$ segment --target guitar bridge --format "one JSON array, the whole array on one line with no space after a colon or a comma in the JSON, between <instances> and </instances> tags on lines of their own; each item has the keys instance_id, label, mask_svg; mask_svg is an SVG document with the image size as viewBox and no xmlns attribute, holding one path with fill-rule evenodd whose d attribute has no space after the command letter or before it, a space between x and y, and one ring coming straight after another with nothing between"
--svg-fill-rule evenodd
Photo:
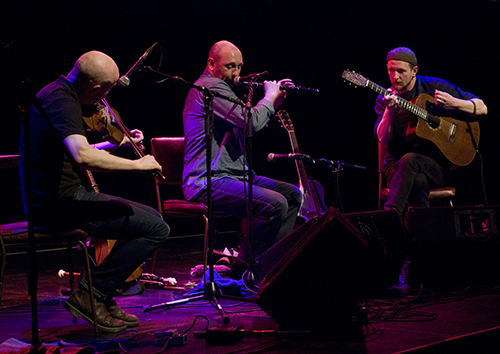
<instances>
[{"instance_id":1,"label":"guitar bridge","mask_svg":"<svg viewBox=\"0 0 500 354\"><path fill-rule=\"evenodd\" d=\"M450 125L448 135L448 141L452 143L456 135L457 129L457 125L455 120L452 120L452 122Z\"/></svg>"}]
</instances>

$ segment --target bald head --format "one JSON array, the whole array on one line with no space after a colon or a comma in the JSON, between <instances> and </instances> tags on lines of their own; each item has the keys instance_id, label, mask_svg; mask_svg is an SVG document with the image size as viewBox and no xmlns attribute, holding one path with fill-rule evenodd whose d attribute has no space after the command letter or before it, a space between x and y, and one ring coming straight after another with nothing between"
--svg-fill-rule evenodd
<instances>
[{"instance_id":1,"label":"bald head","mask_svg":"<svg viewBox=\"0 0 500 354\"><path fill-rule=\"evenodd\" d=\"M82 55L76 62L71 72L67 75L67 79L72 82L79 94L79 99L82 104L94 104L103 98L116 83L119 77L119 71L117 66L113 59L104 53L97 51L91 51Z\"/></svg>"},{"instance_id":2,"label":"bald head","mask_svg":"<svg viewBox=\"0 0 500 354\"><path fill-rule=\"evenodd\" d=\"M69 75L79 79L88 81L95 84L111 83L117 81L119 76L119 71L117 66L113 59L104 53L97 51L91 51L82 55L77 61L73 69Z\"/></svg>"},{"instance_id":3,"label":"bald head","mask_svg":"<svg viewBox=\"0 0 500 354\"><path fill-rule=\"evenodd\" d=\"M233 44L228 41L224 40L216 43L211 48L207 62L207 69L213 76L225 81L232 83L234 78L239 75L243 62L241 51Z\"/></svg>"},{"instance_id":4,"label":"bald head","mask_svg":"<svg viewBox=\"0 0 500 354\"><path fill-rule=\"evenodd\" d=\"M238 53L241 55L240 51L235 45L228 41L224 40L223 40L214 44L211 49L208 56L217 60L221 58L224 55L230 54L231 55L234 53Z\"/></svg>"}]
</instances>

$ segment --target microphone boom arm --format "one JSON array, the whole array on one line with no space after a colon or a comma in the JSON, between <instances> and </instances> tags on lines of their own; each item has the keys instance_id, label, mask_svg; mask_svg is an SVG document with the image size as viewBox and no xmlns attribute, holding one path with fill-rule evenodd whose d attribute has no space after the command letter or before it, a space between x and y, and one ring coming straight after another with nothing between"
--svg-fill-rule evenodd
<instances>
[{"instance_id":1,"label":"microphone boom arm","mask_svg":"<svg viewBox=\"0 0 500 354\"><path fill-rule=\"evenodd\" d=\"M365 170L368 169L364 166L353 164L348 164L337 160L337 161L330 160L323 158L315 158L308 155L298 153L294 154L278 154L270 153L267 158L269 162L274 162L287 159L302 160L306 161L313 164L328 165L332 172L337 172L341 171L345 169L360 170Z\"/></svg>"},{"instance_id":2,"label":"microphone boom arm","mask_svg":"<svg viewBox=\"0 0 500 354\"><path fill-rule=\"evenodd\" d=\"M168 79L170 79L174 81L182 84L190 88L194 88L202 92L207 92L214 97L219 97L239 105L243 106L245 105L241 100L237 99L227 96L221 94L216 91L210 90L207 87L196 85L187 81L181 77L168 75L162 72L153 69L149 66L145 66L142 70L146 72L153 73L164 79L157 83L161 83Z\"/></svg>"}]
</instances>

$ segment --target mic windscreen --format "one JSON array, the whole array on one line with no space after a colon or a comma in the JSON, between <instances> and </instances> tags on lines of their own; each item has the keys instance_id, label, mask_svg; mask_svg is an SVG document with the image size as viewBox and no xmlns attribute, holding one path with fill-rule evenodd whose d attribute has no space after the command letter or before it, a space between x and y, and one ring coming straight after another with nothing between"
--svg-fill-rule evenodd
<instances>
[{"instance_id":1,"label":"mic windscreen","mask_svg":"<svg viewBox=\"0 0 500 354\"><path fill-rule=\"evenodd\" d=\"M129 86L130 84L130 80L127 76L123 76L119 78L118 82L118 86L121 88L125 88Z\"/></svg>"},{"instance_id":2,"label":"mic windscreen","mask_svg":"<svg viewBox=\"0 0 500 354\"><path fill-rule=\"evenodd\" d=\"M233 80L234 85L239 86L242 84L242 80L241 76L236 76Z\"/></svg>"}]
</instances>

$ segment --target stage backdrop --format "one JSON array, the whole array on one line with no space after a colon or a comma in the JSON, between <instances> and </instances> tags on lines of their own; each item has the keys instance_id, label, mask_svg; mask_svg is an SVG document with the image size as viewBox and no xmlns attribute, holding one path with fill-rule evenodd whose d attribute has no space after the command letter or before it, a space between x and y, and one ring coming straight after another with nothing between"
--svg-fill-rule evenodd
<instances>
[{"instance_id":1,"label":"stage backdrop","mask_svg":"<svg viewBox=\"0 0 500 354\"><path fill-rule=\"evenodd\" d=\"M415 50L421 74L440 77L482 97L489 108L489 115L481 121L480 155L468 166L460 169L456 184L458 190L457 205L486 204L482 188L482 167L487 200L491 204L499 204L498 140L499 125L497 90L499 53L498 49L500 4L490 0L419 1L417 6L410 2L338 1L314 0L299 2L281 1L139 1L121 0L95 1L57 0L51 1L5 0L0 5L0 113L3 133L0 142L0 154L17 154L18 136L22 118L20 108L25 106L25 99L62 74L67 74L78 57L88 50L101 50L114 58L124 74L152 44L158 43L146 63L161 72L193 82L203 71L209 49L217 41L225 39L236 44L242 51L245 64L241 75L269 70L268 79L291 78L297 85L320 89L318 95L290 94L282 107L288 111L293 122L301 152L312 157L366 166L366 171L344 171L335 174L326 166L314 166L309 173L324 186L326 204L338 207L346 213L375 209L377 204L376 142L373 135L375 92L365 88L350 86L340 78L344 69L357 71L384 87L390 86L385 67L385 55L394 47L407 46ZM159 136L181 136L183 132L181 114L188 88L170 80L156 84L154 78L145 73L138 74L127 89L113 88L107 101L116 108L129 128L141 128L148 138ZM274 118L266 129L253 137L254 165L256 172L295 183L298 178L293 161L270 164L266 161L267 154L292 152L287 132ZM150 176L130 174L96 174L101 190L131 198L155 206L153 182ZM262 97L262 92L256 91L253 103ZM121 152L125 156L133 157L132 152Z\"/></svg>"}]
</instances>

